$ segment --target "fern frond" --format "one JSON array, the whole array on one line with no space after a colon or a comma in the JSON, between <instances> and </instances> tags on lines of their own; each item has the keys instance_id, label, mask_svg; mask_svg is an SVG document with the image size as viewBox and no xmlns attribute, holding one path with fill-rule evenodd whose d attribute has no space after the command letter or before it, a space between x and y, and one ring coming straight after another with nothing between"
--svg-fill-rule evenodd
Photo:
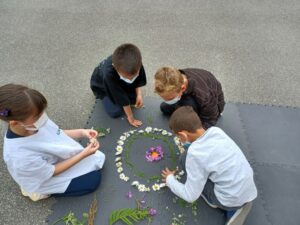
<instances>
[{"instance_id":1,"label":"fern frond","mask_svg":"<svg viewBox=\"0 0 300 225\"><path fill-rule=\"evenodd\" d=\"M120 220L122 220L125 224L129 225L133 225L133 223L136 223L150 216L147 209L143 210L128 208L124 208L126 209L122 209L114 211L110 214L109 221L109 225L113 225L116 222Z\"/></svg>"}]
</instances>

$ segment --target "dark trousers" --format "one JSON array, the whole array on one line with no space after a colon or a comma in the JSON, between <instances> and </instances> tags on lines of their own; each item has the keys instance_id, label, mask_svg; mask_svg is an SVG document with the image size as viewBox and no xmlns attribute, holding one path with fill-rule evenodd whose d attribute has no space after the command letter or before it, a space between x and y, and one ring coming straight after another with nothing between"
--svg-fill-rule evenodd
<instances>
[{"instance_id":1,"label":"dark trousers","mask_svg":"<svg viewBox=\"0 0 300 225\"><path fill-rule=\"evenodd\" d=\"M117 118L123 115L124 113L123 107L119 105L113 103L108 96L106 96L102 99L102 103L106 112L109 116L113 118Z\"/></svg>"},{"instance_id":2,"label":"dark trousers","mask_svg":"<svg viewBox=\"0 0 300 225\"><path fill-rule=\"evenodd\" d=\"M102 103L106 112L109 116L113 118L117 118L123 115L124 115L124 113L123 106L121 106L112 102L110 98L107 96L106 96L102 99ZM131 105L135 104L136 100L136 94L134 93L127 93L128 95L129 100Z\"/></svg>"},{"instance_id":3,"label":"dark trousers","mask_svg":"<svg viewBox=\"0 0 300 225\"><path fill-rule=\"evenodd\" d=\"M208 199L209 202L215 205L219 208L226 211L234 211L239 209L243 206L237 207L228 207L221 204L217 198L214 192L214 185L215 185L212 181L208 179L206 183L202 192L202 196L203 194L207 200Z\"/></svg>"},{"instance_id":4,"label":"dark trousers","mask_svg":"<svg viewBox=\"0 0 300 225\"><path fill-rule=\"evenodd\" d=\"M79 196L87 194L92 192L96 190L100 184L101 182L101 170L97 170L72 179L67 189L64 193L54 194L51 196L58 197L62 197Z\"/></svg>"}]
</instances>

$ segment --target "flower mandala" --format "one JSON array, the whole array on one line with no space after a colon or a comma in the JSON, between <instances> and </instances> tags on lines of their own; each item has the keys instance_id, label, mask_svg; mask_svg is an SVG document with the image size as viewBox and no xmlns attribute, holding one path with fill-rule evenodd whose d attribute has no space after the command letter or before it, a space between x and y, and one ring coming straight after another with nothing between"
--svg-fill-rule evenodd
<instances>
[{"instance_id":1,"label":"flower mandala","mask_svg":"<svg viewBox=\"0 0 300 225\"><path fill-rule=\"evenodd\" d=\"M167 144L171 154L172 158L176 161L176 155L174 147L174 143L181 153L181 144L178 138L174 137L174 142L169 139L173 134L165 130L151 127L147 127L143 130L133 130L126 132L122 134L117 142L116 150L115 155L116 155L115 162L117 170L120 179L126 182L130 181L130 177L126 176L126 171L124 171L123 165L127 165L131 169L135 175L148 181L148 184L151 180L157 182L149 186L138 181L137 180L132 182L131 185L137 188L141 192L150 192L150 190L157 191L166 186L166 183L158 183L160 179L160 176L155 176L148 178L141 172L137 171L134 165L129 158L129 153L132 141L141 136L149 137L155 139L161 139ZM161 146L157 146L155 147L150 147L146 152L145 157L148 162L160 161L164 157L164 153ZM180 175L176 175L177 180L181 178Z\"/></svg>"}]
</instances>

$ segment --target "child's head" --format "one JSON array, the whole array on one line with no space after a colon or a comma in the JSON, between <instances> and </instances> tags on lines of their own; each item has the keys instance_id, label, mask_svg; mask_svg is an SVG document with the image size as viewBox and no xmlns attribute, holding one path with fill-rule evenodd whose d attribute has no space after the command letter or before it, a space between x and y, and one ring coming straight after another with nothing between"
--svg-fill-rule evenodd
<instances>
[{"instance_id":1,"label":"child's head","mask_svg":"<svg viewBox=\"0 0 300 225\"><path fill-rule=\"evenodd\" d=\"M162 67L156 72L155 77L155 92L161 96L165 101L166 103L173 104L180 99L183 93L186 89L186 85L184 83L184 78L180 71L173 67Z\"/></svg>"},{"instance_id":2,"label":"child's head","mask_svg":"<svg viewBox=\"0 0 300 225\"><path fill-rule=\"evenodd\" d=\"M35 90L22 85L8 84L0 87L0 119L7 122L23 122L29 120L35 120L39 118L39 117L44 111L47 106L47 101L43 95L39 92Z\"/></svg>"},{"instance_id":3,"label":"child's head","mask_svg":"<svg viewBox=\"0 0 300 225\"><path fill-rule=\"evenodd\" d=\"M120 76L121 76L127 79L131 80L137 76L142 65L142 59L140 50L135 45L128 43L127 44L123 44L116 48L112 56L112 62L114 67Z\"/></svg>"},{"instance_id":4,"label":"child's head","mask_svg":"<svg viewBox=\"0 0 300 225\"><path fill-rule=\"evenodd\" d=\"M201 121L198 115L193 109L191 106L183 106L179 108L171 115L169 122L169 126L172 131L179 137L182 142L192 142L194 138L192 138L198 134L196 133L200 130L202 131L203 129Z\"/></svg>"}]
</instances>

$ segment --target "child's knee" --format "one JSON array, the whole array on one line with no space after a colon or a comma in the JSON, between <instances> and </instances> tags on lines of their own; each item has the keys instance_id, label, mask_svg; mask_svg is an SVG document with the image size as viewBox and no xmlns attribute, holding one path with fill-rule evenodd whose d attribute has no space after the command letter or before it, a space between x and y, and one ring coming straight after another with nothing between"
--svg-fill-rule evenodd
<instances>
[{"instance_id":1,"label":"child's knee","mask_svg":"<svg viewBox=\"0 0 300 225\"><path fill-rule=\"evenodd\" d=\"M160 109L163 114L168 115L170 116L175 110L176 109L172 106L171 106L164 102L163 101L160 105Z\"/></svg>"},{"instance_id":2,"label":"child's knee","mask_svg":"<svg viewBox=\"0 0 300 225\"><path fill-rule=\"evenodd\" d=\"M108 113L111 118L118 118L122 116L123 115L123 111L120 109L121 110L112 111Z\"/></svg>"},{"instance_id":3,"label":"child's knee","mask_svg":"<svg viewBox=\"0 0 300 225\"><path fill-rule=\"evenodd\" d=\"M94 171L93 177L90 182L90 185L89 192L93 192L97 190L97 189L101 183L101 179L102 177L100 169L99 171Z\"/></svg>"}]
</instances>

